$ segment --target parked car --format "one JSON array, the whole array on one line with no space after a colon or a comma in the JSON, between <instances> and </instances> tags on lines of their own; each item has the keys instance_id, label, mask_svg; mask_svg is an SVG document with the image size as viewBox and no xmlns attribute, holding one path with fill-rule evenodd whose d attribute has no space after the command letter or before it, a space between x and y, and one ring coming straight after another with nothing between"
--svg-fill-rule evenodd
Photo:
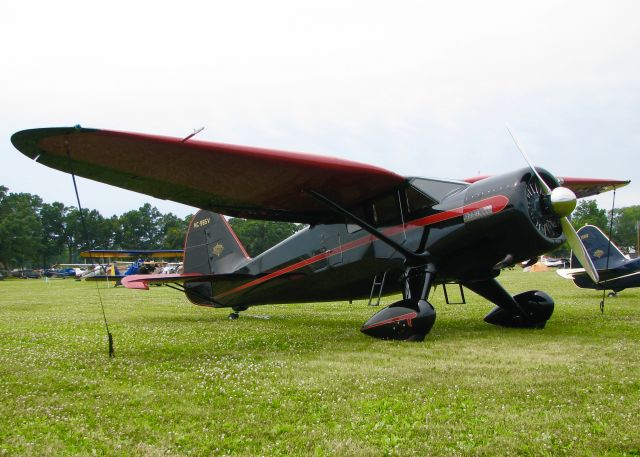
<instances>
[{"instance_id":1,"label":"parked car","mask_svg":"<svg viewBox=\"0 0 640 457\"><path fill-rule=\"evenodd\" d=\"M15 269L11 271L11 275L14 277L24 279L38 279L42 277L42 275L38 270L28 269Z\"/></svg>"}]
</instances>

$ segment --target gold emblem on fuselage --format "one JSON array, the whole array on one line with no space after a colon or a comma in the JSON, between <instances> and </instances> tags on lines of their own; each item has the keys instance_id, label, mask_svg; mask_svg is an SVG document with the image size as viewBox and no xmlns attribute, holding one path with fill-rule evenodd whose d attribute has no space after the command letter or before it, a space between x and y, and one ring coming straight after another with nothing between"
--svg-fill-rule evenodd
<instances>
[{"instance_id":1,"label":"gold emblem on fuselage","mask_svg":"<svg viewBox=\"0 0 640 457\"><path fill-rule=\"evenodd\" d=\"M603 250L599 249L597 249L597 250L593 252L593 256L599 259L600 258L606 253Z\"/></svg>"},{"instance_id":2,"label":"gold emblem on fuselage","mask_svg":"<svg viewBox=\"0 0 640 457\"><path fill-rule=\"evenodd\" d=\"M212 253L219 258L224 250L224 248L223 244L219 243L215 243L217 244L212 248Z\"/></svg>"}]
</instances>

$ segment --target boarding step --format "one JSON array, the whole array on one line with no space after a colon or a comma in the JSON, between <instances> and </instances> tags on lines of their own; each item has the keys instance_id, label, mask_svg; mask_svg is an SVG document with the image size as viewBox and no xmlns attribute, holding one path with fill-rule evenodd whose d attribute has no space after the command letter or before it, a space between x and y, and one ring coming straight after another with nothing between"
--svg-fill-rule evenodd
<instances>
[{"instance_id":1,"label":"boarding step","mask_svg":"<svg viewBox=\"0 0 640 457\"><path fill-rule=\"evenodd\" d=\"M458 283L451 282L451 283L442 283L446 303L449 304L466 304L466 302L463 288L462 284ZM447 285L451 286L456 284L459 288L459 297L458 301L451 301L451 300L447 291Z\"/></svg>"},{"instance_id":2,"label":"boarding step","mask_svg":"<svg viewBox=\"0 0 640 457\"><path fill-rule=\"evenodd\" d=\"M386 277L388 271L385 271L382 275L381 279L378 281L379 274L374 277L370 295L368 306L379 306L383 290ZM374 293L376 293L377 288L377 296L375 304L373 302Z\"/></svg>"}]
</instances>

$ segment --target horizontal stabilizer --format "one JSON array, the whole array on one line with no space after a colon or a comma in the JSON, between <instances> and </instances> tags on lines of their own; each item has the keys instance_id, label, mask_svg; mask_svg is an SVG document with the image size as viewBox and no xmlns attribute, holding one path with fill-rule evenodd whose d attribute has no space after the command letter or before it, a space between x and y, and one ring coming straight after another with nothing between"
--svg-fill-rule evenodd
<instances>
[{"instance_id":1,"label":"horizontal stabilizer","mask_svg":"<svg viewBox=\"0 0 640 457\"><path fill-rule=\"evenodd\" d=\"M168 283L179 284L201 282L214 282L221 285L227 284L228 285L241 281L255 279L255 276L244 274L212 274L190 273L183 273L181 274L157 274L135 275L124 276L122 280L122 284L125 288L134 289L141 289L148 290L148 284L161 284Z\"/></svg>"},{"instance_id":2,"label":"horizontal stabilizer","mask_svg":"<svg viewBox=\"0 0 640 457\"><path fill-rule=\"evenodd\" d=\"M585 274L586 272L584 268L573 268L571 269L557 269L556 272L557 274L565 279L573 280L576 275L581 274Z\"/></svg>"},{"instance_id":3,"label":"horizontal stabilizer","mask_svg":"<svg viewBox=\"0 0 640 457\"><path fill-rule=\"evenodd\" d=\"M151 284L176 283L183 283L193 281L210 281L214 279L214 274L186 273L182 274L159 274L137 275L133 275L127 276L122 279L122 284L125 288L134 289L141 289L148 290L148 285Z\"/></svg>"}]
</instances>

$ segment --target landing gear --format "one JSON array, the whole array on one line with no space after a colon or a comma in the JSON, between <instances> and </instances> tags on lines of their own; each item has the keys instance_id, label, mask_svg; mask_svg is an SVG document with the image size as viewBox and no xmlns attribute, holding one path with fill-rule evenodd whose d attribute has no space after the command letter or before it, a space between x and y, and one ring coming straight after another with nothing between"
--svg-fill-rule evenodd
<instances>
[{"instance_id":1,"label":"landing gear","mask_svg":"<svg viewBox=\"0 0 640 457\"><path fill-rule=\"evenodd\" d=\"M530 291L514 296L513 298L524 312L521 316L519 313L515 314L497 305L485 318L485 322L505 327L526 328L544 328L548 319L550 318L554 310L554 303L551 297L543 291Z\"/></svg>"},{"instance_id":2,"label":"landing gear","mask_svg":"<svg viewBox=\"0 0 640 457\"><path fill-rule=\"evenodd\" d=\"M554 302L549 295L541 291L531 291L512 296L494 279L465 282L465 286L497 305L484 319L487 323L506 327L525 328L543 328L554 311Z\"/></svg>"},{"instance_id":3,"label":"landing gear","mask_svg":"<svg viewBox=\"0 0 640 457\"><path fill-rule=\"evenodd\" d=\"M381 310L375 314L362 326L361 331L367 335L382 339L388 339L412 341L423 341L426 335L431 329L435 321L436 313L432 305L426 300L432 283L434 270L431 266L409 269L405 275L405 289L403 293L404 299L393 304Z\"/></svg>"},{"instance_id":4,"label":"landing gear","mask_svg":"<svg viewBox=\"0 0 640 457\"><path fill-rule=\"evenodd\" d=\"M240 316L239 312L244 311L248 309L248 306L235 306L232 308L233 312L228 315L228 319L231 320L235 320L239 318Z\"/></svg>"},{"instance_id":5,"label":"landing gear","mask_svg":"<svg viewBox=\"0 0 640 457\"><path fill-rule=\"evenodd\" d=\"M617 293L616 291L612 291L608 293L608 297L617 297Z\"/></svg>"}]
</instances>

